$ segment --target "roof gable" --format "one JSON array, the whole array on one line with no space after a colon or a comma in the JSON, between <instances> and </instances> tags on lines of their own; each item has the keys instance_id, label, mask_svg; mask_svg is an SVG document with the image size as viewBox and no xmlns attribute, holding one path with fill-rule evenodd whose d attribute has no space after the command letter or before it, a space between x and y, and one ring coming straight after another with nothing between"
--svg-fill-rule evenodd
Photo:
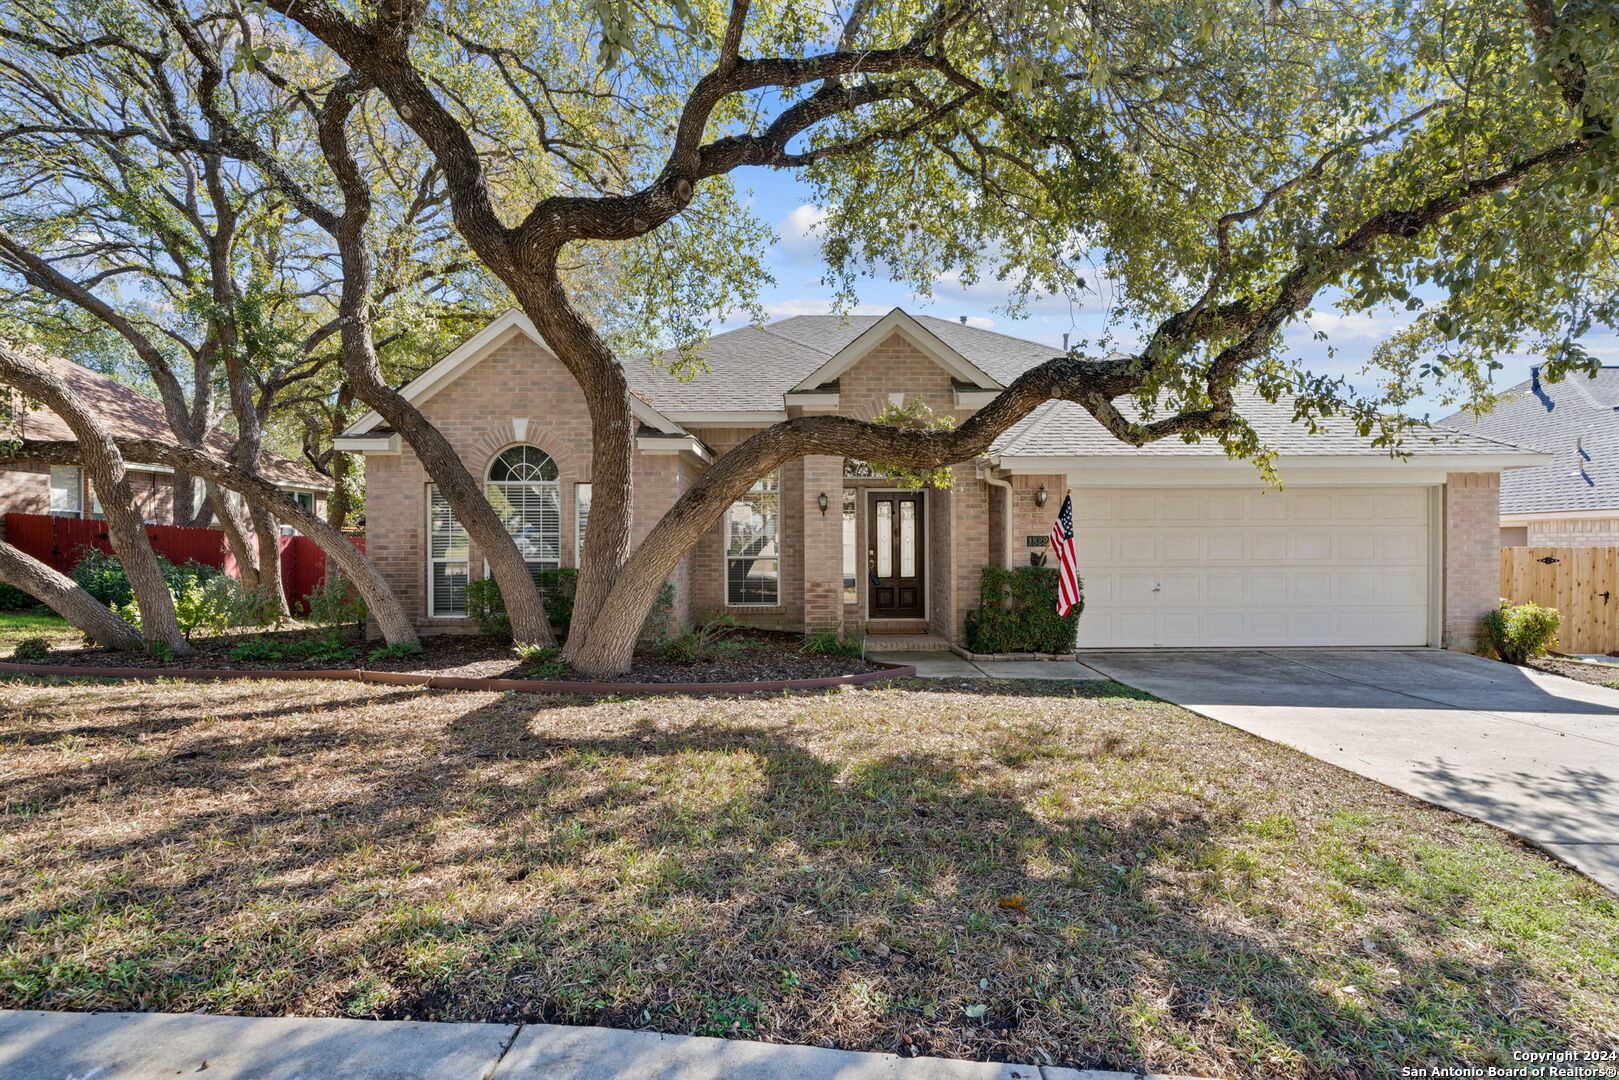
<instances>
[{"instance_id":1,"label":"roof gable","mask_svg":"<svg viewBox=\"0 0 1619 1080\"><path fill-rule=\"evenodd\" d=\"M788 392L807 392L834 381L892 334L898 334L921 351L957 380L967 385L991 389L1003 389L1002 383L970 361L931 330L900 308L895 308L869 326L791 388Z\"/></svg>"},{"instance_id":2,"label":"roof gable","mask_svg":"<svg viewBox=\"0 0 1619 1080\"><path fill-rule=\"evenodd\" d=\"M463 376L489 355L518 337L525 337L549 355L549 351L528 316L514 308L506 311L398 390L408 403L419 408L439 392ZM630 394L630 404L636 419L654 430L668 434L686 434L683 429L635 393ZM362 438L382 425L382 416L371 409L342 433L340 439Z\"/></svg>"}]
</instances>

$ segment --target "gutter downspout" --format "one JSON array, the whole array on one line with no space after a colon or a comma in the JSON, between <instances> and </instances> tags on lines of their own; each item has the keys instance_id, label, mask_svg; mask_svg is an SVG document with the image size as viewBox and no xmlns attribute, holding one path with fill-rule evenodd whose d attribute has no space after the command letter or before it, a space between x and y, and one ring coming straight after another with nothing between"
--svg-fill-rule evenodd
<instances>
[{"instance_id":1,"label":"gutter downspout","mask_svg":"<svg viewBox=\"0 0 1619 1080\"><path fill-rule=\"evenodd\" d=\"M1015 491L1009 481L995 478L987 467L980 466L977 471L979 478L988 484L1004 489L1006 493L1005 510L1003 514L1003 534L1002 541L1004 566L1009 567L1012 563L1013 551L1011 542L1013 533L1012 522Z\"/></svg>"}]
</instances>

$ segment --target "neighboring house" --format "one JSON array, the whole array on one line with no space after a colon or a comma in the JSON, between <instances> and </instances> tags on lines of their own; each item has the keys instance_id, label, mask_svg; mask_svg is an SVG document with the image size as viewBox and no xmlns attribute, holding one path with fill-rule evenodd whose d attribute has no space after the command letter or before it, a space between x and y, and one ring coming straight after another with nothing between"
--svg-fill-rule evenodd
<instances>
[{"instance_id":1,"label":"neighboring house","mask_svg":"<svg viewBox=\"0 0 1619 1080\"><path fill-rule=\"evenodd\" d=\"M1245 400L1243 412L1280 451L1285 491L1267 490L1251 463L1229 460L1215 442L1164 441L1138 450L1117 442L1077 405L1048 402L1005 434L983 460L958 465L949 490L906 491L841 457L797 459L759 482L684 559L674 577L678 618L724 609L753 624L795 629L921 629L958 643L985 565L1023 565L1042 547L1065 490L1072 487L1087 603L1078 638L1087 647L1471 644L1481 615L1497 602L1497 498L1501 470L1537 463L1539 454L1448 431L1410 444L1411 457L1397 460L1354 434L1310 434L1291 422L1291 406ZM710 371L684 383L639 361L627 367L639 430L631 533L635 543L717 456L768 424L799 415L832 412L869 419L887 404L920 400L964 420L1024 370L1053 356L1049 346L897 309L882 317L802 316L716 335L702 352ZM506 516L536 569L575 565L590 502L591 427L581 392L523 315L509 311L404 387L402 392L445 434ZM423 629L466 629L466 582L486 570L411 450L372 412L344 433L336 445L367 457L368 550Z\"/></svg>"},{"instance_id":2,"label":"neighboring house","mask_svg":"<svg viewBox=\"0 0 1619 1080\"><path fill-rule=\"evenodd\" d=\"M25 513L82 518L101 518L100 502L80 467L30 463L0 464L0 513ZM174 437L160 403L114 380L68 360L52 357L48 363L100 417L115 437L172 441ZM333 485L330 479L312 469L279 456L265 455L261 474L312 511L320 514ZM128 471L140 512L148 523L174 525L173 470L165 466L129 463ZM40 407L17 410L23 396L11 390L14 415L0 423L0 439L71 440L75 437L60 416ZM216 431L207 442L207 448L222 456L230 452L235 438Z\"/></svg>"},{"instance_id":3,"label":"neighboring house","mask_svg":"<svg viewBox=\"0 0 1619 1080\"><path fill-rule=\"evenodd\" d=\"M1444 426L1540 450L1552 456L1545 463L1506 474L1502 480L1500 545L1505 546L1619 546L1619 367L1601 367L1593 378L1574 372L1558 383L1544 381L1536 367L1529 380L1503 392L1494 410L1480 417L1462 411L1437 422Z\"/></svg>"}]
</instances>

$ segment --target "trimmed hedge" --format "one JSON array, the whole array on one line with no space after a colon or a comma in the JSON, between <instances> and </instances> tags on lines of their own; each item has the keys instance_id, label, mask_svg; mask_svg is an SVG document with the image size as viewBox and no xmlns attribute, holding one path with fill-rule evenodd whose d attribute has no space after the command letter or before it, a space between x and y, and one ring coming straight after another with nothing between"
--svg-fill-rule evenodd
<instances>
[{"instance_id":1,"label":"trimmed hedge","mask_svg":"<svg viewBox=\"0 0 1619 1080\"><path fill-rule=\"evenodd\" d=\"M1052 567L1019 566L1014 568L986 567L982 571L980 607L967 612L965 626L966 647L973 653L1000 653L1023 652L1063 653L1073 651L1078 621L1083 609L1083 599L1064 617L1057 616L1058 570Z\"/></svg>"}]
</instances>

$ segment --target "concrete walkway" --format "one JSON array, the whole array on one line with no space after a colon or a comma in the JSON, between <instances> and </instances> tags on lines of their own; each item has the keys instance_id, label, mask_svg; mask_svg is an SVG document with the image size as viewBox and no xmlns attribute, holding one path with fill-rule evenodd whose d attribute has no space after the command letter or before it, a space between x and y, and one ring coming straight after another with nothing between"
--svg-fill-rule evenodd
<instances>
[{"instance_id":1,"label":"concrete walkway","mask_svg":"<svg viewBox=\"0 0 1619 1080\"><path fill-rule=\"evenodd\" d=\"M1041 679L1099 681L1108 678L1091 667L1073 660L970 661L952 652L923 651L870 652L866 657L874 661L914 665L920 677L947 678Z\"/></svg>"},{"instance_id":2,"label":"concrete walkway","mask_svg":"<svg viewBox=\"0 0 1619 1080\"><path fill-rule=\"evenodd\" d=\"M1124 1080L1132 1074L927 1058L904 1059L890 1055L589 1027L365 1021L340 1019L248 1018L194 1014L115 1013L103 1014L0 1011L0 1080L141 1080L202 1074L208 1080L630 1080Z\"/></svg>"},{"instance_id":3,"label":"concrete walkway","mask_svg":"<svg viewBox=\"0 0 1619 1080\"><path fill-rule=\"evenodd\" d=\"M1114 678L1196 712L1517 834L1559 857L1619 892L1619 691L1462 654L1426 649L1278 649L1098 651L1080 654L1086 663Z\"/></svg>"}]
</instances>

